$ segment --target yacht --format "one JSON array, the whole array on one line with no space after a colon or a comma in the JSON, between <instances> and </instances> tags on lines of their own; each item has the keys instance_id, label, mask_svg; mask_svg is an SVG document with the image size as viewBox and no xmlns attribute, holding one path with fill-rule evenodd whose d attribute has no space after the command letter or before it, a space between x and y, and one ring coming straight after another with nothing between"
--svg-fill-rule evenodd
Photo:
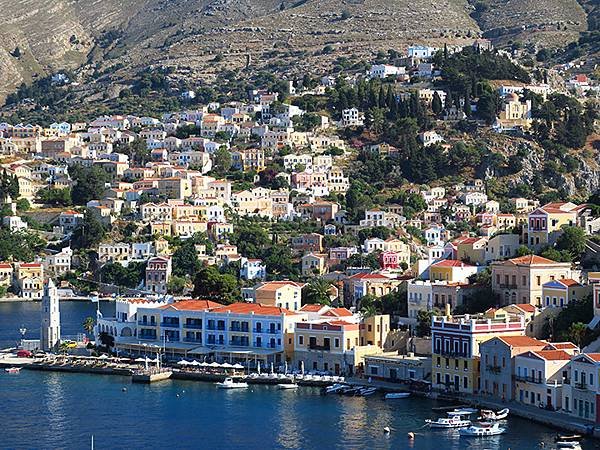
<instances>
[{"instance_id":1,"label":"yacht","mask_svg":"<svg viewBox=\"0 0 600 450\"><path fill-rule=\"evenodd\" d=\"M435 420L428 419L424 422L432 428L440 428L444 429L459 428L465 428L471 426L471 421L467 419L463 415L454 414L446 418L440 418Z\"/></svg>"},{"instance_id":2,"label":"yacht","mask_svg":"<svg viewBox=\"0 0 600 450\"><path fill-rule=\"evenodd\" d=\"M477 425L472 425L466 428L459 429L460 436L478 436L478 437L499 435L505 433L506 429L501 427L500 427L498 423L492 423L484 422Z\"/></svg>"},{"instance_id":3,"label":"yacht","mask_svg":"<svg viewBox=\"0 0 600 450\"><path fill-rule=\"evenodd\" d=\"M216 383L217 388L222 389L235 389L248 388L248 383L244 382L235 382L232 378L228 377L222 382Z\"/></svg>"},{"instance_id":4,"label":"yacht","mask_svg":"<svg viewBox=\"0 0 600 450\"><path fill-rule=\"evenodd\" d=\"M295 389L298 388L298 384L294 383L284 383L282 384L278 384L277 387L278 389L285 390Z\"/></svg>"}]
</instances>

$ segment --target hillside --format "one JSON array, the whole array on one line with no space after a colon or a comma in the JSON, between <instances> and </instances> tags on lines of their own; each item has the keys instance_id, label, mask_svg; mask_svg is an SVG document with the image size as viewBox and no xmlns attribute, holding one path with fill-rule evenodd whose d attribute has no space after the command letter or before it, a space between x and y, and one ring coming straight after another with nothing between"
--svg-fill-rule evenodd
<instances>
[{"instance_id":1,"label":"hillside","mask_svg":"<svg viewBox=\"0 0 600 450\"><path fill-rule=\"evenodd\" d=\"M401 50L409 43L446 41L460 43L482 34L501 38L528 33L531 39L546 43L562 44L576 39L578 32L586 28L586 13L576 0L545 0L538 2L515 0L484 0L473 6L466 0L418 1L368 0L299 0L127 0L21 0L17 9L11 0L0 0L0 7L3 12L3 26L0 30L0 98L22 83L60 69L84 66L99 70L118 63L124 69L116 76L123 78L135 70L157 63L187 67L200 79L208 79L218 69L244 67L248 58L255 67L303 70L327 65L340 56L360 57L391 48ZM227 56L219 65L215 64L214 54Z\"/></svg>"}]
</instances>

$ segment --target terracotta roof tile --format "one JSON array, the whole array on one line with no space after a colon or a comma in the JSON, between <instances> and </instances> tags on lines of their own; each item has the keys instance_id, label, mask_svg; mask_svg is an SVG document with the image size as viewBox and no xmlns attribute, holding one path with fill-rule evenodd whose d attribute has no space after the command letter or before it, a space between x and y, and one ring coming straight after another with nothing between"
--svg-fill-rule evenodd
<instances>
[{"instance_id":1,"label":"terracotta roof tile","mask_svg":"<svg viewBox=\"0 0 600 450\"><path fill-rule=\"evenodd\" d=\"M535 339L528 336L502 336L498 338L508 345L512 347L533 347L538 346L543 347L548 344L546 342Z\"/></svg>"}]
</instances>

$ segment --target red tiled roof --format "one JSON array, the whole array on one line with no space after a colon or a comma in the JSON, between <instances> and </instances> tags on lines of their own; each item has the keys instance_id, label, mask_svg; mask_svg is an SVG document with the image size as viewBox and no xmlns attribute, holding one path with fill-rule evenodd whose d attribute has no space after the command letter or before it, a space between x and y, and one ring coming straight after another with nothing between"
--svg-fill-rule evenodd
<instances>
[{"instance_id":1,"label":"red tiled roof","mask_svg":"<svg viewBox=\"0 0 600 450\"><path fill-rule=\"evenodd\" d=\"M352 312L345 308L332 308L322 315L324 316L329 316L333 315L337 317L341 317L343 316L348 317L352 317L353 316Z\"/></svg>"},{"instance_id":2,"label":"red tiled roof","mask_svg":"<svg viewBox=\"0 0 600 450\"><path fill-rule=\"evenodd\" d=\"M269 282L263 283L262 285L256 288L256 290L275 290L283 286L289 285L302 288L304 285L303 283L299 283L291 281L271 281Z\"/></svg>"},{"instance_id":3,"label":"red tiled roof","mask_svg":"<svg viewBox=\"0 0 600 450\"><path fill-rule=\"evenodd\" d=\"M19 267L24 268L38 268L42 266L42 264L40 263L24 263L19 265L21 266Z\"/></svg>"},{"instance_id":4,"label":"red tiled roof","mask_svg":"<svg viewBox=\"0 0 600 450\"><path fill-rule=\"evenodd\" d=\"M389 279L389 278L383 275L376 273L358 273L349 277L352 279Z\"/></svg>"},{"instance_id":5,"label":"red tiled roof","mask_svg":"<svg viewBox=\"0 0 600 450\"><path fill-rule=\"evenodd\" d=\"M12 265L9 263L0 263L0 268L12 268Z\"/></svg>"},{"instance_id":6,"label":"red tiled roof","mask_svg":"<svg viewBox=\"0 0 600 450\"><path fill-rule=\"evenodd\" d=\"M289 315L293 315L297 313L280 307L266 305L255 303L251 303L239 302L213 309L212 312L229 312L233 314L251 314L277 316L282 314Z\"/></svg>"},{"instance_id":7,"label":"red tiled roof","mask_svg":"<svg viewBox=\"0 0 600 450\"><path fill-rule=\"evenodd\" d=\"M321 310L324 306L320 304L304 304L300 310L300 311L311 312L317 312Z\"/></svg>"},{"instance_id":8,"label":"red tiled roof","mask_svg":"<svg viewBox=\"0 0 600 450\"><path fill-rule=\"evenodd\" d=\"M530 304L515 304L514 306L526 312L529 312L534 313L536 310L535 306L534 306Z\"/></svg>"},{"instance_id":9,"label":"red tiled roof","mask_svg":"<svg viewBox=\"0 0 600 450\"><path fill-rule=\"evenodd\" d=\"M544 347L547 343L528 336L503 336L498 338L508 345L512 347L533 347L537 346Z\"/></svg>"},{"instance_id":10,"label":"red tiled roof","mask_svg":"<svg viewBox=\"0 0 600 450\"><path fill-rule=\"evenodd\" d=\"M199 311L208 309L212 309L221 307L224 305L208 300L182 300L174 303L165 305L158 309L167 309L171 308L182 311Z\"/></svg>"},{"instance_id":11,"label":"red tiled roof","mask_svg":"<svg viewBox=\"0 0 600 450\"><path fill-rule=\"evenodd\" d=\"M559 282L569 287L577 285L580 285L580 283L575 280L566 278L568 279L564 279L556 280Z\"/></svg>"},{"instance_id":12,"label":"red tiled roof","mask_svg":"<svg viewBox=\"0 0 600 450\"><path fill-rule=\"evenodd\" d=\"M537 355L546 360L570 360L572 356L563 350L542 350L538 351L531 352Z\"/></svg>"},{"instance_id":13,"label":"red tiled roof","mask_svg":"<svg viewBox=\"0 0 600 450\"><path fill-rule=\"evenodd\" d=\"M578 349L577 345L571 342L560 342L556 343L552 343L548 344L547 349L554 349L558 350L571 349Z\"/></svg>"},{"instance_id":14,"label":"red tiled roof","mask_svg":"<svg viewBox=\"0 0 600 450\"><path fill-rule=\"evenodd\" d=\"M600 362L600 353L586 353L582 355L584 355L588 357L594 361L596 362Z\"/></svg>"},{"instance_id":15,"label":"red tiled roof","mask_svg":"<svg viewBox=\"0 0 600 450\"><path fill-rule=\"evenodd\" d=\"M517 265L519 264L521 265L544 264L557 264L557 262L546 258L535 255L526 255L520 257L509 259L507 262Z\"/></svg>"},{"instance_id":16,"label":"red tiled roof","mask_svg":"<svg viewBox=\"0 0 600 450\"><path fill-rule=\"evenodd\" d=\"M476 267L469 264L467 264L459 260L443 260L432 264L432 267Z\"/></svg>"}]
</instances>

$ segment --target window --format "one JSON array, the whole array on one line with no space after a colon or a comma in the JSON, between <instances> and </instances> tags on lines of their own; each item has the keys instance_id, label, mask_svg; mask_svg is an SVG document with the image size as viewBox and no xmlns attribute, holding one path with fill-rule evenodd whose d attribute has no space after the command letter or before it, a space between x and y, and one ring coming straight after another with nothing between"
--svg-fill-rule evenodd
<instances>
[{"instance_id":1,"label":"window","mask_svg":"<svg viewBox=\"0 0 600 450\"><path fill-rule=\"evenodd\" d=\"M468 362L466 359L463 363L464 371L467 371L468 369Z\"/></svg>"},{"instance_id":2,"label":"window","mask_svg":"<svg viewBox=\"0 0 600 450\"><path fill-rule=\"evenodd\" d=\"M299 345L303 345L304 343L304 338L301 334L299 337Z\"/></svg>"},{"instance_id":3,"label":"window","mask_svg":"<svg viewBox=\"0 0 600 450\"><path fill-rule=\"evenodd\" d=\"M466 377L463 377L463 388L466 389L468 388L468 377L464 376Z\"/></svg>"},{"instance_id":4,"label":"window","mask_svg":"<svg viewBox=\"0 0 600 450\"><path fill-rule=\"evenodd\" d=\"M374 366L371 366L370 369L371 369L370 372L371 375L378 375L378 368Z\"/></svg>"},{"instance_id":5,"label":"window","mask_svg":"<svg viewBox=\"0 0 600 450\"><path fill-rule=\"evenodd\" d=\"M334 346L335 348L339 348L340 344L339 338L335 338L334 341Z\"/></svg>"}]
</instances>

